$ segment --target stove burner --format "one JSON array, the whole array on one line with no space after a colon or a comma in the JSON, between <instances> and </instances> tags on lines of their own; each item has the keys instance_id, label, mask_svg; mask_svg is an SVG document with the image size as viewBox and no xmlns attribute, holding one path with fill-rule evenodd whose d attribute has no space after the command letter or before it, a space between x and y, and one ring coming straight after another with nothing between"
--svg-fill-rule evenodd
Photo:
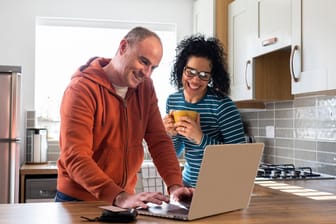
<instances>
[{"instance_id":1,"label":"stove burner","mask_svg":"<svg viewBox=\"0 0 336 224\"><path fill-rule=\"evenodd\" d=\"M311 167L296 167L292 164L279 164L277 165L264 163L260 165L258 171L257 175L257 179L268 179L273 180L277 179L290 180L298 180L319 179L333 179L335 178L331 176L327 176L316 173L313 172Z\"/></svg>"}]
</instances>

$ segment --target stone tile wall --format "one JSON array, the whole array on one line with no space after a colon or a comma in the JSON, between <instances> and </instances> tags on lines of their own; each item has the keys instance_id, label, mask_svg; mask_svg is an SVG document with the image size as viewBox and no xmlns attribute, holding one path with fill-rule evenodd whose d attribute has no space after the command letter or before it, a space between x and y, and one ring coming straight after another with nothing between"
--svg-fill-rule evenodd
<instances>
[{"instance_id":1,"label":"stone tile wall","mask_svg":"<svg viewBox=\"0 0 336 224\"><path fill-rule=\"evenodd\" d=\"M266 109L260 110L241 110L242 117L248 134L254 136L257 142L265 142L265 149L263 158L264 162L277 163L275 164L290 163L299 166L311 166L315 171L336 176L336 96L314 96L312 97L305 97L297 98L292 101L270 102L266 104ZM274 137L270 135L266 135L266 129L274 127Z\"/></svg>"}]
</instances>

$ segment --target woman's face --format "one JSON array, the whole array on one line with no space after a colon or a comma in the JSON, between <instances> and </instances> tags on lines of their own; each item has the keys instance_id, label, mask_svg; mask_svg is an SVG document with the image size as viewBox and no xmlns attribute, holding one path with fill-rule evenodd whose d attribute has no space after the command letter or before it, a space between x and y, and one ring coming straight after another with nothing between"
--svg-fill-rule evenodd
<instances>
[{"instance_id":1,"label":"woman's face","mask_svg":"<svg viewBox=\"0 0 336 224\"><path fill-rule=\"evenodd\" d=\"M210 60L203 57L199 57L193 56L189 58L183 71L182 80L184 91L185 96L187 101L191 101L193 103L199 101L206 93L209 81L211 77L211 73L212 67Z\"/></svg>"}]
</instances>

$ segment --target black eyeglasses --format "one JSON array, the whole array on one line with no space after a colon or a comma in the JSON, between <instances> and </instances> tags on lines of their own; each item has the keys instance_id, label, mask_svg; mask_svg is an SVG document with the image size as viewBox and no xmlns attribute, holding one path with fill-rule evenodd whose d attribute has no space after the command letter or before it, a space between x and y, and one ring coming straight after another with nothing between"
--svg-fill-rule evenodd
<instances>
[{"instance_id":1,"label":"black eyeglasses","mask_svg":"<svg viewBox=\"0 0 336 224\"><path fill-rule=\"evenodd\" d=\"M201 80L205 81L209 81L211 77L211 73L207 72L201 71L200 72L193 68L187 66L183 68L185 69L184 70L187 77L192 78L196 76L198 76Z\"/></svg>"}]
</instances>

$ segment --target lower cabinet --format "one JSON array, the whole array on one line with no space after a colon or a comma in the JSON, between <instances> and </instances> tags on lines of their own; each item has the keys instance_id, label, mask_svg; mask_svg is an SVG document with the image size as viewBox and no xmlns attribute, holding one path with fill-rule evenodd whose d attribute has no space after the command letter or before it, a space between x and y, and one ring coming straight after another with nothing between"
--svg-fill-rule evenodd
<instances>
[{"instance_id":1,"label":"lower cabinet","mask_svg":"<svg viewBox=\"0 0 336 224\"><path fill-rule=\"evenodd\" d=\"M45 202L49 202L53 201L56 194L57 186L57 169L56 165L42 164L26 164L21 167L20 172L20 189L19 198L20 198L19 202L22 203Z\"/></svg>"},{"instance_id":2,"label":"lower cabinet","mask_svg":"<svg viewBox=\"0 0 336 224\"><path fill-rule=\"evenodd\" d=\"M40 202L53 202L56 194L57 188L56 190L57 182L57 176L51 175L45 175L39 176L33 175L35 176L26 176L25 193L25 201L23 201L27 203Z\"/></svg>"}]
</instances>

